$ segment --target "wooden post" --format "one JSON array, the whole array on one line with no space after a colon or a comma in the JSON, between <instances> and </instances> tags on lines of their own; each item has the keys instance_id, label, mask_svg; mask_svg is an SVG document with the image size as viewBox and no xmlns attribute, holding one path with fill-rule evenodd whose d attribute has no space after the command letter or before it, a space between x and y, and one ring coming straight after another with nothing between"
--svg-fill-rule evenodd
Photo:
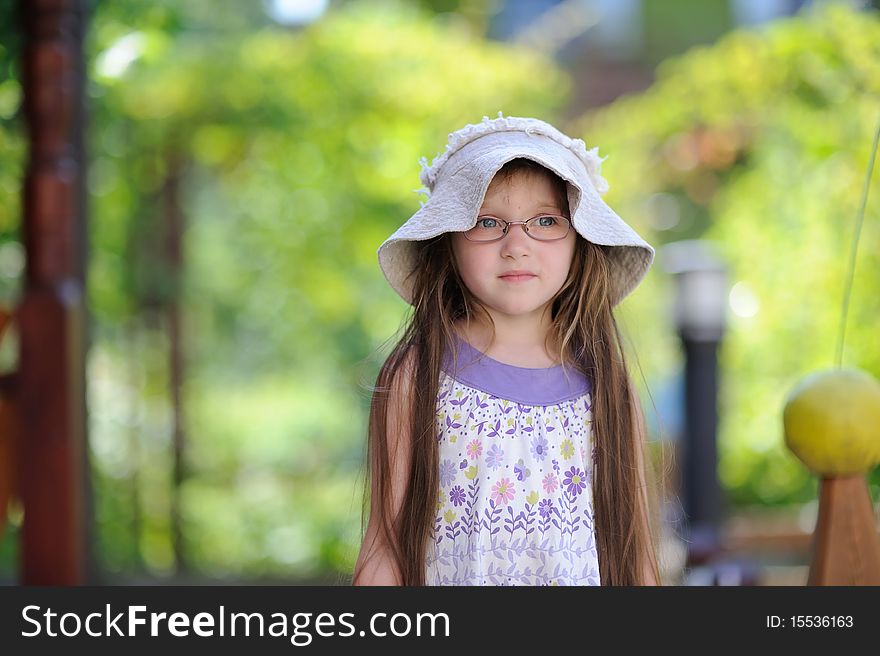
<instances>
[{"instance_id":1,"label":"wooden post","mask_svg":"<svg viewBox=\"0 0 880 656\"><path fill-rule=\"evenodd\" d=\"M20 490L24 511L21 564L21 583L33 585L74 585L86 582L86 488L85 393L84 226L83 167L81 147L83 87L82 36L85 19L81 0L19 0L24 31L23 60L24 111L29 145L29 157L24 181L23 232L26 255L26 278L23 296L17 314L20 337L20 356L15 398L21 426L19 456Z\"/></svg>"},{"instance_id":2,"label":"wooden post","mask_svg":"<svg viewBox=\"0 0 880 656\"><path fill-rule=\"evenodd\" d=\"M822 478L819 503L819 512L815 532L813 556L808 579L808 585L880 585L880 538L878 534L872 505L864 474L846 477Z\"/></svg>"}]
</instances>

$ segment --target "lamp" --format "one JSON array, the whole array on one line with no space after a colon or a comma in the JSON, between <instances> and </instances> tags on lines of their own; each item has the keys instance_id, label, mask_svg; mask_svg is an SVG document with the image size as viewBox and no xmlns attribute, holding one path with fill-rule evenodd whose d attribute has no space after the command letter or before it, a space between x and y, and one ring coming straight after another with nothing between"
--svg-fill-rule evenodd
<instances>
[{"instance_id":1,"label":"lamp","mask_svg":"<svg viewBox=\"0 0 880 656\"><path fill-rule=\"evenodd\" d=\"M664 270L675 278L675 296L672 305L673 318L682 344L684 355L684 447L681 485L683 489L684 511L688 533L688 566L708 562L718 552L721 515L721 493L717 473L717 397L718 377L717 352L725 331L728 288L726 268L709 241L687 240L668 244L662 248L661 255Z\"/></svg>"}]
</instances>

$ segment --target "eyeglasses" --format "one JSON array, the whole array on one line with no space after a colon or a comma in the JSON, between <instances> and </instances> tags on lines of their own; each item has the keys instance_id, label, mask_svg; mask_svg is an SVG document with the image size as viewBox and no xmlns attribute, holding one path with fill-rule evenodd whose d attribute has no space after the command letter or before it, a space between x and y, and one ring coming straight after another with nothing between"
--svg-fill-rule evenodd
<instances>
[{"instance_id":1,"label":"eyeglasses","mask_svg":"<svg viewBox=\"0 0 880 656\"><path fill-rule=\"evenodd\" d=\"M506 236L511 225L521 224L527 235L539 241L553 241L567 237L571 224L570 219L560 215L548 214L542 214L523 221L508 222L490 215L482 215L477 218L476 225L463 233L467 240L477 242L490 242L499 240Z\"/></svg>"}]
</instances>

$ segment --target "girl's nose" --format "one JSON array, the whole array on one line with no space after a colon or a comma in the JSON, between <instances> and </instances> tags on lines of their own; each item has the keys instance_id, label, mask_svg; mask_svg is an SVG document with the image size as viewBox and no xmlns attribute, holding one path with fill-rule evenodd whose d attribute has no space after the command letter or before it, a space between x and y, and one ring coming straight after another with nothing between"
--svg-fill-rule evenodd
<instances>
[{"instance_id":1,"label":"girl's nose","mask_svg":"<svg viewBox=\"0 0 880 656\"><path fill-rule=\"evenodd\" d=\"M510 255L519 256L526 254L530 251L533 239L527 235L522 224L517 224L509 226L506 236L501 241L501 252L502 256Z\"/></svg>"}]
</instances>

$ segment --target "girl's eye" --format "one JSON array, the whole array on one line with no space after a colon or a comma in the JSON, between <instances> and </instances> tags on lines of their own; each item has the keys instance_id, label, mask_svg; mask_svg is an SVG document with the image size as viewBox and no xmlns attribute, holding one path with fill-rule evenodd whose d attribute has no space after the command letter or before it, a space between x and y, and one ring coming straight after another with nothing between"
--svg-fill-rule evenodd
<instances>
[{"instance_id":1,"label":"girl's eye","mask_svg":"<svg viewBox=\"0 0 880 656\"><path fill-rule=\"evenodd\" d=\"M542 216L537 218L537 222L538 226L543 227L550 227L554 226L557 222L556 218L552 216Z\"/></svg>"},{"instance_id":2,"label":"girl's eye","mask_svg":"<svg viewBox=\"0 0 880 656\"><path fill-rule=\"evenodd\" d=\"M497 227L497 223L496 219L490 218L482 218L478 219L477 223L477 227L489 228L493 228Z\"/></svg>"}]
</instances>

